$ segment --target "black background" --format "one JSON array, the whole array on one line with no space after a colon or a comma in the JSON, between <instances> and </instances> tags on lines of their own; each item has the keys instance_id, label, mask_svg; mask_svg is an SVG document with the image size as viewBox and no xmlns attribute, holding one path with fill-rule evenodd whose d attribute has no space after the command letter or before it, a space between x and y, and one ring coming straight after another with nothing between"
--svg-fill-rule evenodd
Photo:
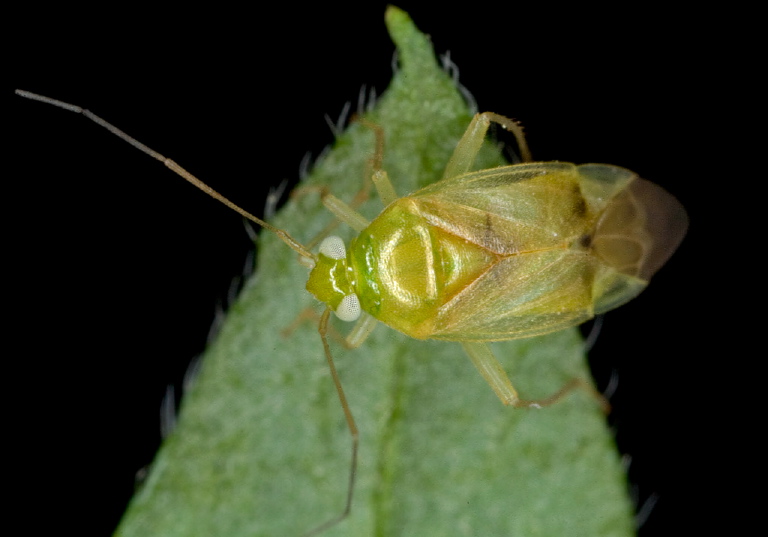
<instances>
[{"instance_id":1,"label":"black background","mask_svg":"<svg viewBox=\"0 0 768 537\"><path fill-rule=\"evenodd\" d=\"M258 214L269 186L296 178L305 152L316 155L333 139L323 115L335 118L364 84L385 90L393 51L383 23L384 2L366 7L271 5L251 12L213 7L188 11L98 9L82 12L19 13L12 16L3 95L7 134L3 154L11 164L4 175L5 264L8 270L5 365L8 458L19 478L15 502L46 515L26 520L34 528L49 523L87 535L109 535L132 494L135 473L150 462L159 444L159 406L167 385L180 383L189 360L203 350L216 305L226 299L232 279L241 273L251 246L238 216L191 188L158 164L79 116L13 96L14 86L85 106L185 167L237 202ZM620 450L632 458L629 476L640 502L658 494L658 501L640 536L690 534L728 513L721 479L730 471L721 444L732 437L728 408L716 392L739 390L719 376L718 342L729 334L709 324L723 311L716 305L718 268L707 252L723 240L710 232L727 213L711 208L730 204L729 178L717 171L731 127L724 81L733 66L724 61L716 18L707 13L676 15L628 6L622 10L566 11L552 5L428 9L403 3L421 29L431 35L438 53L449 52L479 106L523 121L535 159L611 163L627 167L669 189L689 210L692 229L678 252L639 299L608 315L591 360L603 388L614 370L620 380L611 418Z\"/></svg>"}]
</instances>

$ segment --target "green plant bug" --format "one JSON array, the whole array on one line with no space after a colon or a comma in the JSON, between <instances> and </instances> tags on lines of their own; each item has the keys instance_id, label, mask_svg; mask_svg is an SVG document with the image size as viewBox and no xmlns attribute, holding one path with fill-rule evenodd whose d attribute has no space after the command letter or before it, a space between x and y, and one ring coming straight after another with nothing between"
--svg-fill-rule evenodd
<instances>
[{"instance_id":1,"label":"green plant bug","mask_svg":"<svg viewBox=\"0 0 768 537\"><path fill-rule=\"evenodd\" d=\"M411 337L459 342L479 372L506 406L537 407L552 403L579 382L569 383L551 397L537 401L521 399L486 342L530 337L571 327L627 302L643 290L654 273L669 259L687 232L687 215L678 201L660 187L623 168L601 164L578 165L556 162L532 162L522 130L514 121L493 113L476 114L459 142L440 181L400 198L381 165L381 150L375 152L372 179L385 209L370 222L351 206L323 191L322 202L337 218L359 232L347 247L338 236L324 238L317 255L290 235L240 208L176 164L83 108L20 90L17 94L83 114L156 159L211 196L276 235L312 267L306 288L326 306L318 327L327 360L353 442L346 502L342 513L306 534L317 534L342 520L350 513L357 464L358 430L334 365L327 334L330 314L334 312L341 320L356 323L345 340L348 347L359 347L379 321ZM515 134L524 163L473 171L474 162L492 122ZM382 148L383 134L372 126Z\"/></svg>"}]
</instances>

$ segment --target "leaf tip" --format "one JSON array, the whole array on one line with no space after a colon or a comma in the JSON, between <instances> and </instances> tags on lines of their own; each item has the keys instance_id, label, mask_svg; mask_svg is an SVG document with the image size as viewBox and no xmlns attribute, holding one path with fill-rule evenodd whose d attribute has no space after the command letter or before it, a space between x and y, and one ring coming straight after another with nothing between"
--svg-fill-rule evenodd
<instances>
[{"instance_id":1,"label":"leaf tip","mask_svg":"<svg viewBox=\"0 0 768 537\"><path fill-rule=\"evenodd\" d=\"M400 67L405 70L414 69L418 70L431 63L436 62L432 45L428 37L419 31L408 13L393 5L388 5L385 14L385 22L391 37L396 46L400 60Z\"/></svg>"}]
</instances>

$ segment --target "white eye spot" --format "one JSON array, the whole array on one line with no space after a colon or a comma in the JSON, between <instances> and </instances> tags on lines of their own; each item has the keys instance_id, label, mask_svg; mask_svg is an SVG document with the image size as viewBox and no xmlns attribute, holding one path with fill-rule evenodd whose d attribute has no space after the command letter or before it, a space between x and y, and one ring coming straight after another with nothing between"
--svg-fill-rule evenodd
<instances>
[{"instance_id":1,"label":"white eye spot","mask_svg":"<svg viewBox=\"0 0 768 537\"><path fill-rule=\"evenodd\" d=\"M335 312L336 316L343 321L351 322L357 320L360 316L362 311L358 297L353 293L344 297Z\"/></svg>"},{"instance_id":2,"label":"white eye spot","mask_svg":"<svg viewBox=\"0 0 768 537\"><path fill-rule=\"evenodd\" d=\"M328 236L320 243L319 252L333 259L342 259L346 257L346 249L343 240L337 236Z\"/></svg>"}]
</instances>

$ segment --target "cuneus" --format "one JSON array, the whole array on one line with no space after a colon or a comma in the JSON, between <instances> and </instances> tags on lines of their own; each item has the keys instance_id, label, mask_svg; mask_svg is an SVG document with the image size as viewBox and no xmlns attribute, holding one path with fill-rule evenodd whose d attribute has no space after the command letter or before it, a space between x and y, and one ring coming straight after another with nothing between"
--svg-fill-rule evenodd
<instances>
[{"instance_id":1,"label":"cuneus","mask_svg":"<svg viewBox=\"0 0 768 537\"><path fill-rule=\"evenodd\" d=\"M312 267L306 289L327 306L319 321L319 334L353 441L346 506L339 515L306 534L315 535L344 519L351 509L357 463L358 431L333 362L327 334L331 311L342 320L356 323L345 340L348 347L359 347L379 321L411 337L458 342L502 402L513 407L538 407L553 403L582 381L575 379L544 400L522 400L486 342L531 337L574 326L629 301L644 289L652 275L667 261L685 236L688 220L682 205L662 188L621 167L602 164L579 165L557 162L532 162L522 130L516 122L491 112L476 115L459 141L440 181L400 198L381 166L382 131L371 124L378 140L372 179L385 208L372 222L327 191L322 194L322 202L337 218L359 232L347 247L338 236L324 238L316 255L287 233L240 208L176 164L83 108L20 90L22 96L81 113L161 162L192 184L280 238ZM497 123L515 135L524 163L474 171L472 167L491 123Z\"/></svg>"}]
</instances>

